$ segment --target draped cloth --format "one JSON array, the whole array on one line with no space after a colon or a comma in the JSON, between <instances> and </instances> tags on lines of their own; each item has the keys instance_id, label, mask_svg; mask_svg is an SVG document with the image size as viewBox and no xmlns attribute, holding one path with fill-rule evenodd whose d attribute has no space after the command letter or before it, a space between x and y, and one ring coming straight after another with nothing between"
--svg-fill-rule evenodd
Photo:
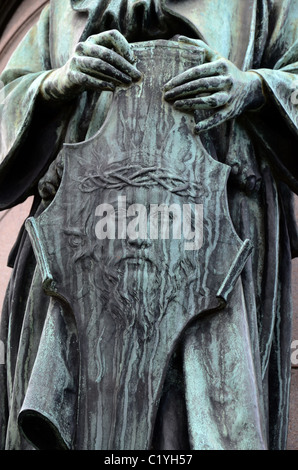
<instances>
[{"instance_id":1,"label":"draped cloth","mask_svg":"<svg viewBox=\"0 0 298 470\"><path fill-rule=\"evenodd\" d=\"M63 142L80 142L94 134L93 124L105 116L105 93L84 93L76 100L60 107L46 107L39 97L40 84L50 71L65 64L78 41L105 30L117 28L131 41L161 38L168 39L178 34L200 38L244 70L253 69L262 77L267 102L262 109L248 112L204 134L201 138L206 149L213 158L232 167L227 190L230 213L237 233L242 240L249 239L254 243L253 255L246 265L227 312L197 322L187 333L169 365L158 407L152 447L158 449L225 449L234 448L283 449L286 445L289 399L291 326L292 316L290 268L291 258L297 255L298 241L294 219L292 193L298 193L298 179L296 159L297 129L297 107L292 99L298 70L298 6L296 0L258 0L219 2L211 0L186 0L182 2L73 0L66 5L60 0L52 0L14 54L1 76L4 86L1 105L0 209L12 207L34 193L35 199L31 214L37 216L42 210L36 190L37 183L59 151ZM75 327L64 311L45 295L28 236L23 229L8 260L13 272L8 288L1 319L1 338L6 348L5 365L1 365L1 398L0 413L1 447L9 449L52 448L96 448L96 443L79 441L73 418L78 396L84 392L80 387ZM250 400L241 399L236 379L230 374L236 367L241 387L250 375ZM48 383L47 376L60 377L58 382ZM227 314L229 321L225 328L222 314ZM231 420L236 406L238 419ZM65 337L72 347L65 349ZM236 310L240 298L243 309Z\"/></svg>"}]
</instances>

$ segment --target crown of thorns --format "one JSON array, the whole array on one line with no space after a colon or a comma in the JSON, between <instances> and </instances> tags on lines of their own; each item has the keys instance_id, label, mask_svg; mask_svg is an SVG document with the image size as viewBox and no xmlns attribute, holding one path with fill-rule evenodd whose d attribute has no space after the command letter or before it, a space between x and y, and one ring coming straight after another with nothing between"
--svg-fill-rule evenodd
<instances>
[{"instance_id":1,"label":"crown of thorns","mask_svg":"<svg viewBox=\"0 0 298 470\"><path fill-rule=\"evenodd\" d=\"M80 182L80 190L85 193L92 192L98 189L121 189L126 186L139 187L148 187L160 185L168 191L176 194L180 196L185 196L196 197L201 187L198 183L191 181L187 181L182 177L174 173L169 171L169 168L155 166L145 167L134 164L136 165L123 166L103 171L98 174L89 175L83 178Z\"/></svg>"}]
</instances>

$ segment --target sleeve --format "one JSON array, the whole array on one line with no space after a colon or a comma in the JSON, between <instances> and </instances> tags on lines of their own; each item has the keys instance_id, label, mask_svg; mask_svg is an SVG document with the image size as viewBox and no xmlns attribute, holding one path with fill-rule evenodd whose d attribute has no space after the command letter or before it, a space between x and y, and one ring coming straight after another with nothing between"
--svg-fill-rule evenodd
<instances>
[{"instance_id":1,"label":"sleeve","mask_svg":"<svg viewBox=\"0 0 298 470\"><path fill-rule=\"evenodd\" d=\"M78 374L79 360L78 355L77 332L72 318L67 316L58 302L51 298L48 312L29 382L18 418L18 422L21 432L34 447L40 450L65 450L72 449L72 445L75 435L78 388Z\"/></svg>"},{"instance_id":2,"label":"sleeve","mask_svg":"<svg viewBox=\"0 0 298 470\"><path fill-rule=\"evenodd\" d=\"M24 200L34 192L34 188L45 167L53 159L61 135L62 115L62 110L59 111L44 107L39 98L39 91L41 83L51 71L50 49L49 40L50 8L49 6L44 9L38 22L27 34L12 56L9 62L0 77L0 131L1 135L0 152L0 210L6 209Z\"/></svg>"},{"instance_id":3,"label":"sleeve","mask_svg":"<svg viewBox=\"0 0 298 470\"><path fill-rule=\"evenodd\" d=\"M265 148L266 154L270 156L271 162L280 178L288 185L291 190L298 194L298 172L297 157L298 123L298 102L297 98L298 82L298 0L269 0L268 31L268 39L264 51L261 67L254 70L263 78L264 90L267 100L267 105L259 112L254 113L250 122L254 132Z\"/></svg>"}]
</instances>

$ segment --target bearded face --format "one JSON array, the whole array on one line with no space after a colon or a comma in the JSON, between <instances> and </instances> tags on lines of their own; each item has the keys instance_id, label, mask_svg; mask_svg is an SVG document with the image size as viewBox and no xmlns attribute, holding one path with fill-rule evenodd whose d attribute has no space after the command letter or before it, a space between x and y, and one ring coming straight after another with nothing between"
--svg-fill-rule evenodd
<instances>
[{"instance_id":1,"label":"bearded face","mask_svg":"<svg viewBox=\"0 0 298 470\"><path fill-rule=\"evenodd\" d=\"M142 336L149 334L151 329L166 313L169 303L174 301L183 303L185 289L194 277L196 269L197 250L186 250L187 239L183 236L189 232L183 230L181 212L187 199L170 193L159 187L147 188L133 188L128 186L121 191L102 190L102 210L97 210L98 218L95 228L100 247L98 251L102 274L98 285L102 294L103 304L111 313L117 323L121 324L124 329L128 329L136 324ZM161 207L166 210L156 211ZM195 225L188 221L190 227Z\"/></svg>"}]
</instances>

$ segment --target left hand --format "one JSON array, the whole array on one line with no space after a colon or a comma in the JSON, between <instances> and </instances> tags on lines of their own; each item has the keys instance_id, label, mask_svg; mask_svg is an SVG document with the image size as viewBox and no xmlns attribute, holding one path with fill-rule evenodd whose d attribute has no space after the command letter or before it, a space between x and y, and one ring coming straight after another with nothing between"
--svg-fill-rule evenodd
<instances>
[{"instance_id":1,"label":"left hand","mask_svg":"<svg viewBox=\"0 0 298 470\"><path fill-rule=\"evenodd\" d=\"M63 154L64 153L60 152L54 161L50 165L46 172L40 180L38 184L38 188L39 194L46 205L53 200L56 194L61 182L64 167Z\"/></svg>"},{"instance_id":2,"label":"left hand","mask_svg":"<svg viewBox=\"0 0 298 470\"><path fill-rule=\"evenodd\" d=\"M195 129L196 133L206 131L227 121L238 116L248 109L255 109L263 105L265 101L262 89L262 79L256 72L250 71L245 72L240 69L230 61L221 56L202 41L179 36L178 41L197 46L205 52L206 60L204 64L193 67L170 80L165 86L165 100L174 102L174 108L184 111L209 110L215 111L210 116L197 123Z\"/></svg>"}]
</instances>

